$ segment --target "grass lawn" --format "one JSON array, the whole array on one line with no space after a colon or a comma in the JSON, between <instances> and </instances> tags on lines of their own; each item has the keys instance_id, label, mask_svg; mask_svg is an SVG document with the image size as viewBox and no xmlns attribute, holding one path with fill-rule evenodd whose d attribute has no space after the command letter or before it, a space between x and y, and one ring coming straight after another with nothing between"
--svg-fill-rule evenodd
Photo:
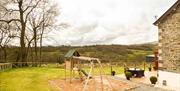
<instances>
[{"instance_id":1,"label":"grass lawn","mask_svg":"<svg viewBox=\"0 0 180 91\"><path fill-rule=\"evenodd\" d=\"M63 69L56 68L50 67L33 67L29 68L21 68L13 69L3 72L0 73L0 91L56 91L56 90L50 87L48 83L48 80L53 79L59 78L63 78L64 73Z\"/></svg>"},{"instance_id":2,"label":"grass lawn","mask_svg":"<svg viewBox=\"0 0 180 91\"><path fill-rule=\"evenodd\" d=\"M51 66L47 66L49 67L33 67L23 68L19 68L8 70L4 72L0 72L0 91L58 91L50 86L49 85L48 80L55 79L59 79L64 78L64 71L63 69ZM123 68L121 67L113 67L113 71L114 69L119 75L119 73L123 73ZM108 67L103 67L105 74L110 74L110 68ZM94 70L94 74L98 75L98 70L96 67ZM89 68L85 68L86 71L90 69Z\"/></svg>"}]
</instances>

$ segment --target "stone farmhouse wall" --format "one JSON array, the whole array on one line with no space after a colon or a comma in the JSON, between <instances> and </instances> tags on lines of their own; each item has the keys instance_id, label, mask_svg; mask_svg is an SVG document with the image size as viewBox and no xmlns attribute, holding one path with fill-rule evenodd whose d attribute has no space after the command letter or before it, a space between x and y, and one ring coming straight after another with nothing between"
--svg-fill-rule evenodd
<instances>
[{"instance_id":1,"label":"stone farmhouse wall","mask_svg":"<svg viewBox=\"0 0 180 91\"><path fill-rule=\"evenodd\" d=\"M180 5L176 10L166 17L166 19L165 19L158 25L159 31L159 45L158 43L159 47L159 60L163 62L163 66L164 70L169 71L177 72L180 73Z\"/></svg>"}]
</instances>

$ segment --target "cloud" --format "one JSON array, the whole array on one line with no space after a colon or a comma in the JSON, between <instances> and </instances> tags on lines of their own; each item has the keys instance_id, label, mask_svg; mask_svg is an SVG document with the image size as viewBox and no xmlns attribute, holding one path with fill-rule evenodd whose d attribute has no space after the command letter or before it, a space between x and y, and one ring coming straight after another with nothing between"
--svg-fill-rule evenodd
<instances>
[{"instance_id":1,"label":"cloud","mask_svg":"<svg viewBox=\"0 0 180 91\"><path fill-rule=\"evenodd\" d=\"M156 41L158 40L158 37L157 28L151 24L155 21L154 16L157 15L159 16L167 10L176 0L58 0L59 4L61 8L62 12L61 16L59 18L60 21L69 23L72 27L59 31L55 31L49 35L57 42L49 42L46 44L65 45L79 45L102 44L127 44L142 43Z\"/></svg>"}]
</instances>

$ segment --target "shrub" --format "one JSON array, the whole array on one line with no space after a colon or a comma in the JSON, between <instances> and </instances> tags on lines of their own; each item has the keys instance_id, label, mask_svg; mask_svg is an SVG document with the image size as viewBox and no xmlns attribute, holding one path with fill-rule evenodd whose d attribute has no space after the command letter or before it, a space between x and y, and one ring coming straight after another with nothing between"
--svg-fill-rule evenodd
<instances>
[{"instance_id":1,"label":"shrub","mask_svg":"<svg viewBox=\"0 0 180 91\"><path fill-rule=\"evenodd\" d=\"M115 73L117 72L113 71L111 73L112 76L115 76Z\"/></svg>"},{"instance_id":2,"label":"shrub","mask_svg":"<svg viewBox=\"0 0 180 91\"><path fill-rule=\"evenodd\" d=\"M150 72L152 69L151 67L148 68Z\"/></svg>"},{"instance_id":3,"label":"shrub","mask_svg":"<svg viewBox=\"0 0 180 91\"><path fill-rule=\"evenodd\" d=\"M157 80L157 77L153 76L152 77L151 75L150 80L152 84L156 84Z\"/></svg>"},{"instance_id":4,"label":"shrub","mask_svg":"<svg viewBox=\"0 0 180 91\"><path fill-rule=\"evenodd\" d=\"M126 72L125 75L127 80L130 80L131 76L132 78L132 73L130 72Z\"/></svg>"}]
</instances>

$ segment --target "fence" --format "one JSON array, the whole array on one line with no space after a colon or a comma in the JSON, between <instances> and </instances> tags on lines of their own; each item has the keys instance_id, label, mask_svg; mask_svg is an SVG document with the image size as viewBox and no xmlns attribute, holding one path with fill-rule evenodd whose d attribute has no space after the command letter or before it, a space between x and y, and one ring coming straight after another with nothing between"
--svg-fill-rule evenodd
<instances>
[{"instance_id":1,"label":"fence","mask_svg":"<svg viewBox=\"0 0 180 91\"><path fill-rule=\"evenodd\" d=\"M12 64L10 63L0 63L0 71L5 71L3 70L11 69L12 68Z\"/></svg>"},{"instance_id":2,"label":"fence","mask_svg":"<svg viewBox=\"0 0 180 91\"><path fill-rule=\"evenodd\" d=\"M13 68L29 67L47 67L45 66L49 67L48 63L49 64L53 64L53 67L56 66L59 68L64 68L64 64L61 64L53 62L49 63L51 62L12 62L10 63L0 63L0 71L2 71ZM118 67L122 67L135 68L140 68L146 70L144 69L148 70L146 69L151 66L148 66L151 64L144 62L146 63L138 64L134 63L128 64L130 63L121 62L117 63L117 62L115 63L102 63L103 67L111 67L109 68L114 69ZM80 67L85 68L90 67L90 64L86 63L80 65L82 66ZM100 66L96 63L94 63L94 67L97 67Z\"/></svg>"},{"instance_id":3,"label":"fence","mask_svg":"<svg viewBox=\"0 0 180 91\"><path fill-rule=\"evenodd\" d=\"M45 64L49 64L49 62L12 62L12 66L13 68L24 67L40 67L40 66Z\"/></svg>"}]
</instances>

